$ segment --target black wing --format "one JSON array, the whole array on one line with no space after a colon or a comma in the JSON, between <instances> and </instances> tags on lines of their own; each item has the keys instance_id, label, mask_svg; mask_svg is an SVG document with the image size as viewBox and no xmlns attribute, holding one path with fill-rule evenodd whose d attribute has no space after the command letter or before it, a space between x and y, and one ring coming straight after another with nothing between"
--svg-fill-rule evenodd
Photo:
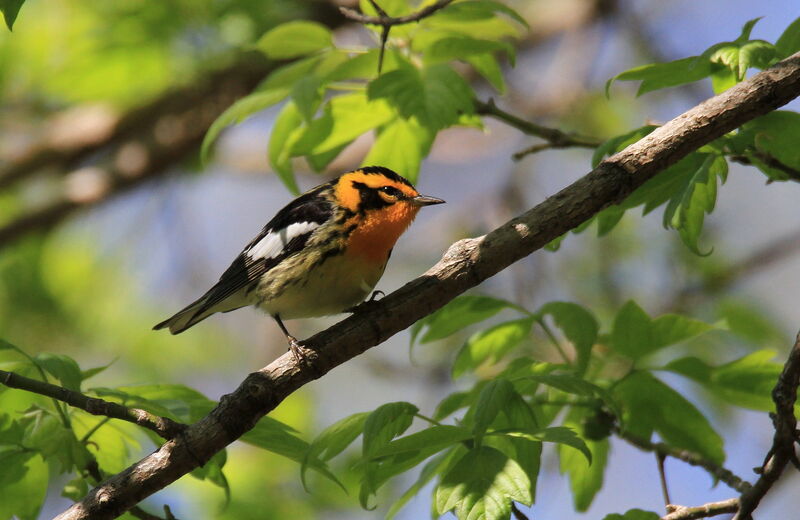
<instances>
[{"instance_id":1,"label":"black wing","mask_svg":"<svg viewBox=\"0 0 800 520\"><path fill-rule=\"evenodd\" d=\"M278 212L246 247L221 276L219 280L204 296L205 300L200 313L213 307L241 289L256 281L263 275L287 257L303 249L314 230L293 236L282 248L278 255L267 258L253 258L247 254L253 247L270 234L279 232L296 223L323 224L331 218L333 211L331 203L319 194L329 185L322 185L298 197Z\"/></svg>"}]
</instances>

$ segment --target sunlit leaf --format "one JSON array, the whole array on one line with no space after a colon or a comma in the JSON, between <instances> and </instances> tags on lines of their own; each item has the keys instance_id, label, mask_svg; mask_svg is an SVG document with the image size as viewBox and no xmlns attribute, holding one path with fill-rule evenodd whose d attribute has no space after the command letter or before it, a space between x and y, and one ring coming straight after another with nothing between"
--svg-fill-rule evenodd
<instances>
[{"instance_id":1,"label":"sunlit leaf","mask_svg":"<svg viewBox=\"0 0 800 520\"><path fill-rule=\"evenodd\" d=\"M725 458L722 439L702 413L691 403L674 390L648 373L637 371L627 376L614 387L614 396L621 403L623 410L622 422L626 431L643 438L650 439L653 432L657 432L664 441L673 446L686 449L700 454L717 463L722 463Z\"/></svg>"},{"instance_id":2,"label":"sunlit leaf","mask_svg":"<svg viewBox=\"0 0 800 520\"><path fill-rule=\"evenodd\" d=\"M591 462L577 450L559 446L558 450L561 473L566 473L569 478L575 509L581 512L587 511L594 498L603 485L605 471L607 464L610 445L607 439L596 441L587 441L586 445L591 453Z\"/></svg>"},{"instance_id":3,"label":"sunlit leaf","mask_svg":"<svg viewBox=\"0 0 800 520\"><path fill-rule=\"evenodd\" d=\"M201 158L203 162L207 161L211 146L216 140L220 133L229 126L240 123L262 110L279 102L285 98L289 93L289 89L275 89L277 90L256 91L238 100L225 110L211 125L205 135L201 148Z\"/></svg>"},{"instance_id":4,"label":"sunlit leaf","mask_svg":"<svg viewBox=\"0 0 800 520\"><path fill-rule=\"evenodd\" d=\"M349 143L362 134L387 122L394 116L393 112L386 103L380 100L371 101L367 99L363 91L334 97L325 106L323 115L313 121L291 148L291 155L296 156L322 153Z\"/></svg>"},{"instance_id":5,"label":"sunlit leaf","mask_svg":"<svg viewBox=\"0 0 800 520\"><path fill-rule=\"evenodd\" d=\"M386 515L386 520L390 520L426 485L434 478L438 475L451 463L454 456L459 455L459 450L453 450L441 454L433 458L424 465L418 478L400 498L392 504Z\"/></svg>"},{"instance_id":6,"label":"sunlit leaf","mask_svg":"<svg viewBox=\"0 0 800 520\"><path fill-rule=\"evenodd\" d=\"M508 517L513 500L529 506L532 502L531 484L527 476L518 463L496 449L486 446L480 446L469 451L461 459L442 479L435 493L435 506L438 514L443 514L450 510L454 511L459 520L478 519L494 520Z\"/></svg>"},{"instance_id":7,"label":"sunlit leaf","mask_svg":"<svg viewBox=\"0 0 800 520\"><path fill-rule=\"evenodd\" d=\"M775 45L777 52L778 58L782 59L788 57L796 52L800 51L800 17L792 22L785 30L778 39Z\"/></svg>"},{"instance_id":8,"label":"sunlit leaf","mask_svg":"<svg viewBox=\"0 0 800 520\"><path fill-rule=\"evenodd\" d=\"M306 454L303 458L301 469L301 479L307 490L306 473L310 462L316 459L328 461L346 449L363 431L364 424L369 414L365 412L351 415L338 421L321 432L309 446Z\"/></svg>"},{"instance_id":9,"label":"sunlit leaf","mask_svg":"<svg viewBox=\"0 0 800 520\"><path fill-rule=\"evenodd\" d=\"M65 355L46 353L40 353L35 357L36 363L52 376L59 380L64 387L74 391L80 391L80 385L83 378L80 368L75 360Z\"/></svg>"},{"instance_id":10,"label":"sunlit leaf","mask_svg":"<svg viewBox=\"0 0 800 520\"><path fill-rule=\"evenodd\" d=\"M280 25L265 33L258 41L257 48L273 59L287 59L305 55L333 46L331 31L321 24L309 21L292 21Z\"/></svg>"},{"instance_id":11,"label":"sunlit leaf","mask_svg":"<svg viewBox=\"0 0 800 520\"><path fill-rule=\"evenodd\" d=\"M446 305L431 315L422 320L426 328L419 342L426 343L444 338L470 325L489 318L506 308L514 307L513 303L497 298L480 295L463 295L452 300Z\"/></svg>"},{"instance_id":12,"label":"sunlit leaf","mask_svg":"<svg viewBox=\"0 0 800 520\"><path fill-rule=\"evenodd\" d=\"M698 55L665 63L656 63L639 66L628 70L610 79L606 85L606 95L608 96L611 85L615 81L641 81L637 96L656 90L685 84L697 81L710 75L711 71L710 63Z\"/></svg>"},{"instance_id":13,"label":"sunlit leaf","mask_svg":"<svg viewBox=\"0 0 800 520\"><path fill-rule=\"evenodd\" d=\"M414 66L408 64L393 71L383 74L368 84L367 94L371 100L385 99L404 118L415 118L421 125L429 127L433 131L437 131L457 123L460 114L474 112L472 89L461 76L449 66L443 64L428 66L420 71Z\"/></svg>"},{"instance_id":14,"label":"sunlit leaf","mask_svg":"<svg viewBox=\"0 0 800 520\"><path fill-rule=\"evenodd\" d=\"M513 397L518 395L511 382L503 378L497 378L486 384L479 394L474 406L473 427L473 434L476 445L479 445L483 436L498 414Z\"/></svg>"},{"instance_id":15,"label":"sunlit leaf","mask_svg":"<svg viewBox=\"0 0 800 520\"><path fill-rule=\"evenodd\" d=\"M453 365L452 374L454 379L469 371L471 371L488 361L495 363L501 359L510 351L519 345L523 340L529 336L533 318L525 318L501 323L479 332L470 337L459 352Z\"/></svg>"},{"instance_id":16,"label":"sunlit leaf","mask_svg":"<svg viewBox=\"0 0 800 520\"><path fill-rule=\"evenodd\" d=\"M9 518L13 517L23 520L35 520L38 516L47 492L49 475L48 464L38 455L31 453L22 453L11 451L0 453L0 464L4 469L0 473L0 518Z\"/></svg>"},{"instance_id":17,"label":"sunlit leaf","mask_svg":"<svg viewBox=\"0 0 800 520\"><path fill-rule=\"evenodd\" d=\"M599 327L597 322L592 314L580 305L569 302L549 302L543 306L536 313L540 315L548 315L552 317L556 325L573 344L577 353L577 370L579 374L584 373L589 363L592 348L596 340Z\"/></svg>"},{"instance_id":18,"label":"sunlit leaf","mask_svg":"<svg viewBox=\"0 0 800 520\"><path fill-rule=\"evenodd\" d=\"M413 183L417 181L419 171L422 160L427 154L433 141L434 134L427 128L422 126L415 120L411 119L397 118L389 123L380 131L376 140L369 152L362 162L362 166L379 165L387 167L399 173Z\"/></svg>"},{"instance_id":19,"label":"sunlit leaf","mask_svg":"<svg viewBox=\"0 0 800 520\"><path fill-rule=\"evenodd\" d=\"M469 429L459 426L439 425L396 439L385 445L373 451L372 456L376 458L391 456L410 452L427 451L438 452L452 445L472 438L473 434Z\"/></svg>"},{"instance_id":20,"label":"sunlit leaf","mask_svg":"<svg viewBox=\"0 0 800 520\"><path fill-rule=\"evenodd\" d=\"M379 407L366 418L363 431L363 458L372 458L377 451L386 445L395 437L406 431L411 424L415 414L419 411L417 407L407 402L396 402L385 404Z\"/></svg>"}]
</instances>

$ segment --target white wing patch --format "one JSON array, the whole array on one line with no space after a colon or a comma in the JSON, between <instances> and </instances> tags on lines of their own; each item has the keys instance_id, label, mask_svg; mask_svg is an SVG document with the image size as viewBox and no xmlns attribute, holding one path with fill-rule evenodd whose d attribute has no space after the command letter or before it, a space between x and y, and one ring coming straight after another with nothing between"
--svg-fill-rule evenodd
<instances>
[{"instance_id":1,"label":"white wing patch","mask_svg":"<svg viewBox=\"0 0 800 520\"><path fill-rule=\"evenodd\" d=\"M280 230L271 232L250 248L247 253L247 256L254 260L263 259L269 259L279 256L289 242L294 238L300 235L305 234L317 228L320 224L312 222L301 222L294 223Z\"/></svg>"}]
</instances>

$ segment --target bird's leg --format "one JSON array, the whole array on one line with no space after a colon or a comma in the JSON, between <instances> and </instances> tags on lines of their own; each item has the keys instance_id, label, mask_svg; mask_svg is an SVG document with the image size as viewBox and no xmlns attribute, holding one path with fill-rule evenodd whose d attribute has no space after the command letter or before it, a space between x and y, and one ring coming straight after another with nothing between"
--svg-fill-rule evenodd
<instances>
[{"instance_id":1,"label":"bird's leg","mask_svg":"<svg viewBox=\"0 0 800 520\"><path fill-rule=\"evenodd\" d=\"M273 317L284 334L285 335L289 345L289 349L294 357L296 362L306 364L308 364L308 360L303 351L303 347L297 339L289 333L278 314L272 316Z\"/></svg>"},{"instance_id":2,"label":"bird's leg","mask_svg":"<svg viewBox=\"0 0 800 520\"><path fill-rule=\"evenodd\" d=\"M352 307L345 309L344 312L355 313L360 312L367 309L371 304L375 303L385 296L384 292L380 290L375 290L370 297L370 298Z\"/></svg>"}]
</instances>

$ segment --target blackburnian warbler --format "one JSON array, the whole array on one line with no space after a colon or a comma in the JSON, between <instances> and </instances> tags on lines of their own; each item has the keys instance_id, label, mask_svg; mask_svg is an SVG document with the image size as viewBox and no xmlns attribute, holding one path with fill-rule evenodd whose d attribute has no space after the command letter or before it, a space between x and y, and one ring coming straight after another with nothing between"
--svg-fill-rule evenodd
<instances>
[{"instance_id":1,"label":"blackburnian warbler","mask_svg":"<svg viewBox=\"0 0 800 520\"><path fill-rule=\"evenodd\" d=\"M256 305L272 316L287 338L291 350L299 357L298 341L288 333L281 319L321 316L339 313L360 304L374 288L383 273L395 243L412 222L422 206L444 203L441 199L420 195L409 181L387 168L371 166L348 172L299 196L280 211L244 249L213 287L197 300L168 319L156 325L154 329L168 328L172 334L178 334L215 313L226 312L249 305Z\"/></svg>"}]
</instances>

